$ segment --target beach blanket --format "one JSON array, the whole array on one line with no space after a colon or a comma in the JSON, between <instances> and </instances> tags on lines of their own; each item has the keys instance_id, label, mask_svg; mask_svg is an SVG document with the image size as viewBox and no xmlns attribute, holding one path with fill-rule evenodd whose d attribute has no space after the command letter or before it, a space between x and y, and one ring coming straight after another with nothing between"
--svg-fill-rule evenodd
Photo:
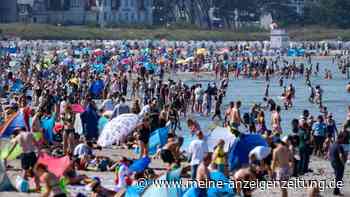
<instances>
[{"instance_id":1,"label":"beach blanket","mask_svg":"<svg viewBox=\"0 0 350 197\"><path fill-rule=\"evenodd\" d=\"M64 173L71 163L71 162L68 156L63 157L59 158L51 156L46 153L40 153L37 164L38 163L40 163L46 165L49 171L59 177L63 176Z\"/></svg>"}]
</instances>

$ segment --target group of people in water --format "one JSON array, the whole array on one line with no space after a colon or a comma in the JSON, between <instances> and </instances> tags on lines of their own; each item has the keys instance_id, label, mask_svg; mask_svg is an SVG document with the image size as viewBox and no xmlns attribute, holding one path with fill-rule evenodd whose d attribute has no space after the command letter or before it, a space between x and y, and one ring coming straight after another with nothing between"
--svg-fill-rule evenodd
<instances>
[{"instance_id":1,"label":"group of people in water","mask_svg":"<svg viewBox=\"0 0 350 197\"><path fill-rule=\"evenodd\" d=\"M311 57L304 63L288 62L284 56L268 57L243 55L249 48L233 46L222 48L185 47L177 46L168 48L154 45L142 46L136 42L126 42L119 45L107 46L81 42L67 47L55 46L45 52L40 43L14 47L16 51L12 53L8 51L0 57L0 71L1 75L0 94L2 98L1 120L3 132L7 123L18 113L23 113L24 126L16 128L11 134L12 146L8 155L19 145L22 149L21 160L24 181L34 177L35 191L40 192L40 186L45 185L41 196L52 196L59 197L68 195L60 185L61 179L54 174L43 164L37 163L37 159L43 151L60 156L68 156L72 163L63 175L67 184L88 184L94 196L113 196L125 189L127 185L135 184L138 179L152 177L155 173L150 169L131 175L128 171L128 167L132 161L124 157L117 161L97 153L101 148L95 143L106 122L123 114L129 113L138 114L142 119L125 143L117 145L128 147L139 146L140 159L149 156L147 148L152 131L168 126L170 130L166 144L160 148L154 158L160 157L167 166L166 171L177 169L188 163L191 167L189 177L197 181L210 180L209 171L216 170L235 180L287 180L292 176L300 176L312 171L309 166L311 155L330 160L337 180L342 181L347 156L343 145L349 143L350 114L340 129L323 102L323 89L318 85L312 84L312 78L320 73L319 63L312 64ZM250 132L262 135L272 150L266 158L260 159L251 154L249 164L232 171L228 170L227 153L224 149L225 141L221 140L210 154L205 139L206 129L201 127L201 123L193 118L192 114L199 114L229 129L238 139ZM312 116L306 108L299 119L292 119L290 132L283 130L281 111L292 109L296 92L293 84L285 85L285 79L305 78L305 87L310 89L309 101L318 105L321 114ZM253 104L248 112L242 113L241 108L244 101L235 100L225 104L232 80L249 80L264 79L267 83L261 104ZM78 174L77 170L90 170L92 165L98 170L105 171L110 170L116 173L116 190L111 190L103 187L99 178ZM270 84L277 82L283 89L281 96L283 100L283 108L270 94ZM337 56L332 59L345 76L349 71L347 58ZM198 79L202 72L209 73L212 80L204 83L200 81L190 82L183 77L189 73ZM194 138L184 155L181 148L184 140L183 132L188 129ZM255 188L237 188L236 193L250 197ZM332 70L326 70L324 79L332 80ZM206 196L206 188L198 188L198 196ZM37 132L42 133L43 137L39 140L34 139ZM81 121L81 131L77 131L76 120ZM309 196L316 196L317 188L313 188ZM267 113L271 114L271 123L267 124ZM335 188L334 195L340 195L340 188ZM287 196L287 189L282 189L283 196ZM181 124L186 118L187 127Z\"/></svg>"}]
</instances>

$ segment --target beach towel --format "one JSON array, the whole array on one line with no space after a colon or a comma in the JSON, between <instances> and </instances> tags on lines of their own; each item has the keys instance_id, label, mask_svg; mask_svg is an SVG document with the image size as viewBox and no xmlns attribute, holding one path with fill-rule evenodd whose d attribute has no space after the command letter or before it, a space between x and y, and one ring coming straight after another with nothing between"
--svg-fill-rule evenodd
<instances>
[{"instance_id":1,"label":"beach towel","mask_svg":"<svg viewBox=\"0 0 350 197\"><path fill-rule=\"evenodd\" d=\"M45 140L49 141L48 142L52 143L54 139L53 134L53 130L55 126L55 114L49 117L43 117L41 120L41 125L44 130L44 136Z\"/></svg>"},{"instance_id":2,"label":"beach towel","mask_svg":"<svg viewBox=\"0 0 350 197\"><path fill-rule=\"evenodd\" d=\"M74 125L75 133L79 134L80 135L84 134L83 133L82 121L81 120L80 115L78 112L75 116L75 120Z\"/></svg>"},{"instance_id":3,"label":"beach towel","mask_svg":"<svg viewBox=\"0 0 350 197\"><path fill-rule=\"evenodd\" d=\"M58 158L56 157L51 156L46 153L40 153L37 164L38 163L40 163L46 165L49 171L59 177L63 176L64 173L71 163L71 162L68 156Z\"/></svg>"}]
</instances>

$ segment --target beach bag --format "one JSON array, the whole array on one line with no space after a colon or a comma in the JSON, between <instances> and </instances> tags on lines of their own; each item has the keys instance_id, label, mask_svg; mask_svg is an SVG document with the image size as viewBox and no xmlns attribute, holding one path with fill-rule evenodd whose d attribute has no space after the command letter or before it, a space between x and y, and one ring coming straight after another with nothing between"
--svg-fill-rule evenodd
<instances>
[{"instance_id":1,"label":"beach bag","mask_svg":"<svg viewBox=\"0 0 350 197\"><path fill-rule=\"evenodd\" d=\"M29 182L26 180L19 176L17 176L16 181L16 187L18 191L23 192L29 192Z\"/></svg>"}]
</instances>

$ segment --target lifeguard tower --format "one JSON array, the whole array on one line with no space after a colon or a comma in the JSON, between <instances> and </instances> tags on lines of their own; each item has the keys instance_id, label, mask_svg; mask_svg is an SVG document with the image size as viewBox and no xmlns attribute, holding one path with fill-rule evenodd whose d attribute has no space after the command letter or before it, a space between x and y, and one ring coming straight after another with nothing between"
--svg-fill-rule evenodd
<instances>
[{"instance_id":1,"label":"lifeguard tower","mask_svg":"<svg viewBox=\"0 0 350 197\"><path fill-rule=\"evenodd\" d=\"M287 49L289 46L289 39L288 35L286 31L282 29L273 29L271 30L270 39L270 47L273 49Z\"/></svg>"}]
</instances>

